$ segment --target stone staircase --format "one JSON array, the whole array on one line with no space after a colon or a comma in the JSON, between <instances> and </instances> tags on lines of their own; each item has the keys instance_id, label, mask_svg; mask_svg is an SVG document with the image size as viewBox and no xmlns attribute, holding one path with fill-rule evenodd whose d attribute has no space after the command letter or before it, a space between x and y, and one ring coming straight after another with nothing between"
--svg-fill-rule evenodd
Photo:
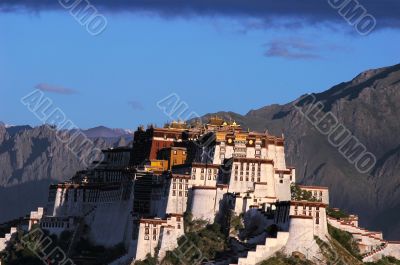
<instances>
[{"instance_id":1,"label":"stone staircase","mask_svg":"<svg viewBox=\"0 0 400 265\"><path fill-rule=\"evenodd\" d=\"M334 227L348 232L354 234L360 234L367 235L371 236L375 238L379 238L380 240L379 236L381 236L381 233L379 232L373 232L368 230L354 225L341 220L336 219L331 217L327 217L328 223Z\"/></svg>"},{"instance_id":2,"label":"stone staircase","mask_svg":"<svg viewBox=\"0 0 400 265\"><path fill-rule=\"evenodd\" d=\"M370 252L364 254L363 257L362 261L365 262L373 262L380 259L384 256L384 252L388 245L389 244L385 242L383 245Z\"/></svg>"},{"instance_id":3,"label":"stone staircase","mask_svg":"<svg viewBox=\"0 0 400 265\"><path fill-rule=\"evenodd\" d=\"M5 234L4 237L0 238L0 252L4 250L7 246L8 242L12 240L12 239L15 235L17 232L17 228L15 227L11 227L10 232Z\"/></svg>"},{"instance_id":4,"label":"stone staircase","mask_svg":"<svg viewBox=\"0 0 400 265\"><path fill-rule=\"evenodd\" d=\"M257 247L256 246L245 242L242 242L235 238L231 237L230 240L231 250L223 253L219 254L214 261L210 262L210 264L219 265L228 265L232 263L237 263L239 258L242 257L246 257L247 253L252 250L253 250Z\"/></svg>"},{"instance_id":5,"label":"stone staircase","mask_svg":"<svg viewBox=\"0 0 400 265\"><path fill-rule=\"evenodd\" d=\"M381 259L385 255L385 251L388 245L388 242L382 239L382 232L373 232L363 228L355 226L342 220L339 220L328 216L328 223L334 227L341 230L351 233L355 239L360 240L358 241L363 243L367 242L373 248L373 250L363 254L362 259L363 262L372 262Z\"/></svg>"},{"instance_id":6,"label":"stone staircase","mask_svg":"<svg viewBox=\"0 0 400 265\"><path fill-rule=\"evenodd\" d=\"M272 256L278 251L283 248L288 240L289 236L289 232L278 232L276 238L266 238L265 243L262 245L257 245L255 250L250 251L248 252L246 257L241 257L238 261L238 265L254 265Z\"/></svg>"},{"instance_id":7,"label":"stone staircase","mask_svg":"<svg viewBox=\"0 0 400 265\"><path fill-rule=\"evenodd\" d=\"M383 240L382 237L382 233L380 232L373 232L363 228L355 226L342 220L340 220L330 217L328 217L328 223L334 227L341 230L348 232L352 234L354 238L365 244L366 242L371 246L378 246L379 250L381 245L387 245L387 241ZM372 252L368 252L367 254L368 254Z\"/></svg>"}]
</instances>

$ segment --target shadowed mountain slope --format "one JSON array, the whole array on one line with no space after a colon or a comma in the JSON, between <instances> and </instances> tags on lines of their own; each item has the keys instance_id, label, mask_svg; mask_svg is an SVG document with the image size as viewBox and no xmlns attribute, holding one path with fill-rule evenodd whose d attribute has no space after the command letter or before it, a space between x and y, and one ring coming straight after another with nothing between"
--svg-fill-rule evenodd
<instances>
[{"instance_id":1,"label":"shadowed mountain slope","mask_svg":"<svg viewBox=\"0 0 400 265\"><path fill-rule=\"evenodd\" d=\"M327 137L316 130L293 105L293 102L283 105L273 105L250 111L245 115L228 112L213 113L205 116L218 115L228 119L234 119L244 127L260 131L268 130L272 134L279 135L283 133L286 139L286 149L287 163L297 167L297 180L305 184L322 185L330 187L332 206L339 207L360 215L361 219L361 224L375 230L383 230L387 237L393 239L400 239L400 136L400 69L400 65L389 67L367 71L362 73L350 81L339 84L324 92L315 94L316 99L324 104L324 112L331 111L345 127L349 129L367 148L377 159L376 166L370 175L362 174L340 154L338 150L329 144Z\"/></svg>"}]
</instances>

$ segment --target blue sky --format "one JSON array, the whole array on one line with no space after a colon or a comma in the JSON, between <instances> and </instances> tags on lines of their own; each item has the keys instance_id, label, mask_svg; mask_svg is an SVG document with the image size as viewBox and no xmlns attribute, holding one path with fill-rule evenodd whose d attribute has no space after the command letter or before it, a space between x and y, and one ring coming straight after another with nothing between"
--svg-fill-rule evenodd
<instances>
[{"instance_id":1,"label":"blue sky","mask_svg":"<svg viewBox=\"0 0 400 265\"><path fill-rule=\"evenodd\" d=\"M273 26L256 27L253 18L211 15L203 16L162 16L154 14L123 12L105 12L108 23L104 33L93 37L64 10L39 10L41 11L0 12L0 120L12 124L29 124L36 125L41 122L20 102L21 98L38 87L43 89L46 95L79 127L86 128L102 125L111 127L134 128L139 124L156 123L160 125L170 119L156 106L156 102L175 92L188 105L190 110L202 114L219 111L232 111L244 114L249 110L276 103L286 103L305 93L323 91L340 82L351 79L360 72L372 68L387 66L399 63L399 51L400 35L397 29L382 27L367 36L361 36L343 20L339 19L334 27L313 23L297 28Z\"/></svg>"}]
</instances>

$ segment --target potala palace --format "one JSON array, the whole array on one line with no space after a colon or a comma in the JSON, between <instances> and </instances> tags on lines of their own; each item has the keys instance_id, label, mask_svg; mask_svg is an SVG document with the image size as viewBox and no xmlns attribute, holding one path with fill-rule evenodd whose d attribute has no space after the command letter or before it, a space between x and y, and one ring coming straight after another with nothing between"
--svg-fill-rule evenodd
<instances>
[{"instance_id":1,"label":"potala palace","mask_svg":"<svg viewBox=\"0 0 400 265\"><path fill-rule=\"evenodd\" d=\"M355 238L364 262L379 260L386 255L400 259L400 242L385 241L381 232L369 231L358 226L358 216L352 215L340 218L331 216L331 212L340 211L329 207L329 190L325 187L296 185L295 169L285 163L284 137L273 136L266 132L255 132L244 130L234 122L228 122L213 116L206 125L188 124L181 122L173 122L161 128L150 126L145 130L142 126L135 132L132 146L103 150L104 159L95 162L86 170L77 172L70 180L49 187L48 204L30 213L28 231L38 227L58 236L64 231L71 231L70 249L82 233L86 233L94 244L110 247L123 243L126 253L110 264L127 264L146 259L149 255L160 260L179 247L177 240L185 235L185 214L190 213L193 220L202 220L206 223L218 223L228 228L233 217L239 218L243 224L241 231L229 232L230 252L213 260L198 259L198 264L228 264L251 265L257 264L279 253L290 255L300 253L316 264L329 264L320 246L333 244L327 226L351 233ZM0 241L0 249L4 248L16 229ZM299 194L308 194L304 197L295 195L295 188L300 190Z\"/></svg>"}]
</instances>

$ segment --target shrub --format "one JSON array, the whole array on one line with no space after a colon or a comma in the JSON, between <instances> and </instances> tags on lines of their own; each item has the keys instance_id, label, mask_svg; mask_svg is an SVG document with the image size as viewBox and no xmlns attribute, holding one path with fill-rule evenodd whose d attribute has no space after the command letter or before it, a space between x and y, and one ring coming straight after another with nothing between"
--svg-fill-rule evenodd
<instances>
[{"instance_id":1,"label":"shrub","mask_svg":"<svg viewBox=\"0 0 400 265\"><path fill-rule=\"evenodd\" d=\"M335 210L329 207L327 209L327 215L333 218L340 219L344 218L348 218L349 216L348 214L343 211L339 209Z\"/></svg>"},{"instance_id":2,"label":"shrub","mask_svg":"<svg viewBox=\"0 0 400 265\"><path fill-rule=\"evenodd\" d=\"M312 192L304 190L303 190L296 184L292 184L291 187L291 196L292 200L301 201L301 200L312 201L318 201L312 194Z\"/></svg>"},{"instance_id":3,"label":"shrub","mask_svg":"<svg viewBox=\"0 0 400 265\"><path fill-rule=\"evenodd\" d=\"M185 235L178 239L178 248L170 252L167 252L166 256L162 262L164 264L181 264L179 263L190 265L196 261L200 261L201 259L210 260L214 259L217 253L223 251L227 249L227 239L223 233L221 232L221 228L219 224L213 223L195 232L192 231L185 234ZM184 253L186 255L184 257L180 257L180 253ZM192 224L188 224L189 227Z\"/></svg>"}]
</instances>

